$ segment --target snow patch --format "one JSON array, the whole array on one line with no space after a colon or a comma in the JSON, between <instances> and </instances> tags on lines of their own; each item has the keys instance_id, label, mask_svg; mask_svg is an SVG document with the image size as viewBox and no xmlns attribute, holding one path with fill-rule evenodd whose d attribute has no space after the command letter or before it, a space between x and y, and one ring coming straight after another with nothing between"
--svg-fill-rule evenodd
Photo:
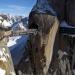
<instances>
[{"instance_id":1,"label":"snow patch","mask_svg":"<svg viewBox=\"0 0 75 75\"><path fill-rule=\"evenodd\" d=\"M3 56L3 53L0 49L0 56Z\"/></svg>"},{"instance_id":2,"label":"snow patch","mask_svg":"<svg viewBox=\"0 0 75 75\"><path fill-rule=\"evenodd\" d=\"M0 69L0 75L5 75L6 71L1 68Z\"/></svg>"},{"instance_id":3,"label":"snow patch","mask_svg":"<svg viewBox=\"0 0 75 75\"><path fill-rule=\"evenodd\" d=\"M70 26L66 21L62 21L60 25L60 27L72 28L75 28L74 26Z\"/></svg>"},{"instance_id":4,"label":"snow patch","mask_svg":"<svg viewBox=\"0 0 75 75\"><path fill-rule=\"evenodd\" d=\"M3 19L0 15L0 20L4 20Z\"/></svg>"},{"instance_id":5,"label":"snow patch","mask_svg":"<svg viewBox=\"0 0 75 75\"><path fill-rule=\"evenodd\" d=\"M7 46L10 47L16 45L18 43L16 41L22 37L20 36L16 36L14 37L9 37L9 42L8 40Z\"/></svg>"},{"instance_id":6,"label":"snow patch","mask_svg":"<svg viewBox=\"0 0 75 75\"><path fill-rule=\"evenodd\" d=\"M11 25L12 25L10 21L7 21L5 19L2 23L3 26L7 27L11 27Z\"/></svg>"},{"instance_id":7,"label":"snow patch","mask_svg":"<svg viewBox=\"0 0 75 75\"><path fill-rule=\"evenodd\" d=\"M20 22L19 25L20 29L27 31L26 30L28 29L24 27L22 22Z\"/></svg>"}]
</instances>

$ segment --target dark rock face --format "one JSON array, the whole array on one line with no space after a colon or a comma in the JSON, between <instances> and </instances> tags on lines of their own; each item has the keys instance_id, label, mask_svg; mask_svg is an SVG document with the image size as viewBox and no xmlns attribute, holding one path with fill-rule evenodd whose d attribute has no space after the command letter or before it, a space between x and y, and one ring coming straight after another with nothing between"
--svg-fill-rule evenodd
<instances>
[{"instance_id":1,"label":"dark rock face","mask_svg":"<svg viewBox=\"0 0 75 75\"><path fill-rule=\"evenodd\" d=\"M73 26L75 26L75 0L69 0L67 3L67 14L68 18L66 19L68 19L68 23Z\"/></svg>"},{"instance_id":2,"label":"dark rock face","mask_svg":"<svg viewBox=\"0 0 75 75\"><path fill-rule=\"evenodd\" d=\"M50 4L51 5L52 5L58 14L58 18L61 20L63 20L63 19L67 21L69 24L69 25L74 26L75 26L75 0L48 0Z\"/></svg>"},{"instance_id":3,"label":"dark rock face","mask_svg":"<svg viewBox=\"0 0 75 75\"><path fill-rule=\"evenodd\" d=\"M75 40L73 44L71 44L73 41L73 40L69 38L71 37L65 36L64 36L61 34L60 33L56 34L58 30L59 23L57 17L44 13L44 14L39 13L39 14L37 13L33 14L35 13L30 13L29 18L29 28L34 29L32 28L37 29L39 29L37 30L41 33L34 36L35 35L30 35L30 39L28 41L27 47L28 55L27 53L28 59L30 61L25 61L25 57L22 62L24 63L21 63L19 68L21 68L23 73L24 72L27 71L27 73L30 72L32 74L33 71L34 75L46 75L47 72L49 73L47 75L74 75L73 72L73 68L75 61L75 54L74 50L72 51L73 48L70 48L75 42ZM69 0L68 1L67 3L66 0L49 0L50 3L54 8L58 14L59 21L60 20L65 20L70 24L74 25L74 9L75 11L74 4L75 6L74 1L74 0L71 1ZM54 43L56 43L57 49L54 47ZM20 72L19 70L19 75L24 75ZM56 37L56 35L59 35L59 37ZM26 68L23 67L25 66ZM28 68L29 70L26 69ZM70 43L71 45L70 47Z\"/></svg>"},{"instance_id":4,"label":"dark rock face","mask_svg":"<svg viewBox=\"0 0 75 75\"><path fill-rule=\"evenodd\" d=\"M34 74L35 75L41 75L39 74L43 75L46 74L49 68L50 63L52 58L53 48L53 46L56 34L58 29L59 23L57 19L57 17L51 15L45 14L40 14L32 13L34 14L30 14L29 19L29 28L33 28L31 27L35 28L34 27L38 29L39 33L35 36L32 36L31 34L30 38L29 51L29 52L31 64ZM33 26L34 23L35 26ZM52 36L52 40L51 38Z\"/></svg>"},{"instance_id":5,"label":"dark rock face","mask_svg":"<svg viewBox=\"0 0 75 75\"><path fill-rule=\"evenodd\" d=\"M64 11L65 7L65 0L48 0L51 6L52 5L54 9L54 11L55 9L58 15L59 19L62 19L60 20L64 19L64 15L65 15Z\"/></svg>"},{"instance_id":6,"label":"dark rock face","mask_svg":"<svg viewBox=\"0 0 75 75\"><path fill-rule=\"evenodd\" d=\"M52 60L52 62L49 69L49 74L54 75L72 75L72 71L71 70L69 61L68 56L69 55L65 52L61 50L58 50L57 56L54 58L56 60Z\"/></svg>"}]
</instances>

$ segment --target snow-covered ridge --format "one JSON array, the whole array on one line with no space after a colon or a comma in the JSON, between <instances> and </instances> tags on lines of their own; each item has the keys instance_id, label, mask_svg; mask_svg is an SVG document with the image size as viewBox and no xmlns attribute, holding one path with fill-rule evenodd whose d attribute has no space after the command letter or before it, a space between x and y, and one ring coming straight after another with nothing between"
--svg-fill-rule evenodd
<instances>
[{"instance_id":1,"label":"snow-covered ridge","mask_svg":"<svg viewBox=\"0 0 75 75\"><path fill-rule=\"evenodd\" d=\"M1 16L0 14L0 26L5 27L9 27L13 26L14 22L15 23L21 22L19 21L23 22L20 20L24 17L20 16L14 16L6 15L2 14ZM16 25L17 24L15 24L15 25Z\"/></svg>"},{"instance_id":2,"label":"snow-covered ridge","mask_svg":"<svg viewBox=\"0 0 75 75\"><path fill-rule=\"evenodd\" d=\"M13 23L11 19L6 15L2 15L4 14L0 15L0 26L5 27L11 27L11 26Z\"/></svg>"}]
</instances>

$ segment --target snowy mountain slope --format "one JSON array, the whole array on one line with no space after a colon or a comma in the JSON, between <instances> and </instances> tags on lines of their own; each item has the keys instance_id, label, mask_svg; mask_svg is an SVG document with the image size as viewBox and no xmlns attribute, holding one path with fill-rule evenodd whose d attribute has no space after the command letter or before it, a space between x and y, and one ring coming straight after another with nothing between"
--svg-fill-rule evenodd
<instances>
[{"instance_id":1,"label":"snowy mountain slope","mask_svg":"<svg viewBox=\"0 0 75 75\"><path fill-rule=\"evenodd\" d=\"M20 61L23 55L26 42L27 42L28 36L15 36L13 37L9 37L9 42L8 40L7 46L9 47L11 54L14 64L15 65L17 65ZM14 30L22 29L25 30L27 29L25 26L26 23L27 24L27 19L25 19L27 18L23 19L23 22L21 19L23 18L20 16L14 16L12 17L11 15L11 18L9 14L9 16L7 15L2 15L4 14L0 15L0 25L4 27L10 27ZM27 25L26 25L26 26L27 26Z\"/></svg>"},{"instance_id":2,"label":"snowy mountain slope","mask_svg":"<svg viewBox=\"0 0 75 75\"><path fill-rule=\"evenodd\" d=\"M10 36L9 41L7 45L9 47L11 54L14 64L15 65L17 65L20 61L23 56L24 50L24 48L27 42L28 38L28 36L18 36L16 37L11 37Z\"/></svg>"}]
</instances>

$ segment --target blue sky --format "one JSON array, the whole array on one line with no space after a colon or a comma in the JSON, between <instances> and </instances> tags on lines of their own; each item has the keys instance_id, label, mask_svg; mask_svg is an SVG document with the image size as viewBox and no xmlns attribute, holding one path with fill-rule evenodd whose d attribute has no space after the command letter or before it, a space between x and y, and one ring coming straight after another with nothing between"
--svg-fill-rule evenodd
<instances>
[{"instance_id":1,"label":"blue sky","mask_svg":"<svg viewBox=\"0 0 75 75\"><path fill-rule=\"evenodd\" d=\"M0 0L0 13L8 13L12 15L21 15L28 16L28 15L31 10L33 6L36 2L36 0Z\"/></svg>"}]
</instances>

